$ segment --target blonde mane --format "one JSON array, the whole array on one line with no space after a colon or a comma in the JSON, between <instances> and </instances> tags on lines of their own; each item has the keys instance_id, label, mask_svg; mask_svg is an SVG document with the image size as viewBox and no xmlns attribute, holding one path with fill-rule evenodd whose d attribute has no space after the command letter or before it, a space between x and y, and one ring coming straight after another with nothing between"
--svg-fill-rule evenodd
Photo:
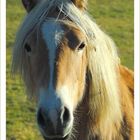
<instances>
[{"instance_id":1,"label":"blonde mane","mask_svg":"<svg viewBox=\"0 0 140 140\"><path fill-rule=\"evenodd\" d=\"M95 121L101 122L98 125L99 131L104 133L104 137L110 135L110 139L115 136L112 136L113 132L113 127L118 124L114 124L117 119L119 124L120 122L122 118L119 96L118 79L117 71L119 62L114 42L101 30L95 22L93 22L87 13L80 11L71 1L65 0L52 0L50 1L46 0L42 0L25 18L18 32L15 44L13 58L13 72L19 72L24 76L26 72L25 61L24 46L26 42L29 38L31 34L35 29L39 29L40 24L45 20L47 20L47 15L50 9L55 6L59 8L61 12L65 14L68 18L80 28L82 32L84 32L87 38L88 42L87 52L88 62L88 70L90 74L89 96L90 102L90 112L91 116L96 116L94 117L99 119ZM105 128L106 126L110 127L109 132ZM92 128L94 132L95 128Z\"/></svg>"}]
</instances>

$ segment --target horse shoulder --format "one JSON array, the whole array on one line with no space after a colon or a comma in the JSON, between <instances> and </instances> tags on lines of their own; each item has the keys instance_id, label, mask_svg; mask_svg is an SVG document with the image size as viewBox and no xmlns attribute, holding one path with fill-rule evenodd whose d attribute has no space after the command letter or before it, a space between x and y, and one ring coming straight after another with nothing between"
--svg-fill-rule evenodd
<instances>
[{"instance_id":1,"label":"horse shoulder","mask_svg":"<svg viewBox=\"0 0 140 140\"><path fill-rule=\"evenodd\" d=\"M120 65L119 67L120 75L120 79L119 84L120 82L120 97L122 113L123 120L121 126L121 132L124 139L126 139L133 140L134 138L134 75L133 71L132 71L124 66Z\"/></svg>"},{"instance_id":2,"label":"horse shoulder","mask_svg":"<svg viewBox=\"0 0 140 140\"><path fill-rule=\"evenodd\" d=\"M121 77L124 81L129 90L132 94L133 97L134 95L134 75L133 71L124 66L120 65L119 70L120 68L120 73Z\"/></svg>"}]
</instances>

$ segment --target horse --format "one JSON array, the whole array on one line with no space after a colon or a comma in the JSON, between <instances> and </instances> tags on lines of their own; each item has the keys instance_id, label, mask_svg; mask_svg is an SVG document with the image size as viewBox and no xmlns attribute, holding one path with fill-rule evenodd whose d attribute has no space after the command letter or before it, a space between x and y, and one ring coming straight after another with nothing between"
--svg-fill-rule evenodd
<instances>
[{"instance_id":1,"label":"horse","mask_svg":"<svg viewBox=\"0 0 140 140\"><path fill-rule=\"evenodd\" d=\"M114 41L105 33L98 26L92 19L87 12L87 0L21 0L27 12L27 14L23 22L20 27L16 37L13 53L12 70L13 74L20 74L23 79L27 91L27 95L37 102L37 112L36 117L39 130L45 140L134 140L134 76L133 71L122 65L118 56L116 47Z\"/></svg>"}]
</instances>

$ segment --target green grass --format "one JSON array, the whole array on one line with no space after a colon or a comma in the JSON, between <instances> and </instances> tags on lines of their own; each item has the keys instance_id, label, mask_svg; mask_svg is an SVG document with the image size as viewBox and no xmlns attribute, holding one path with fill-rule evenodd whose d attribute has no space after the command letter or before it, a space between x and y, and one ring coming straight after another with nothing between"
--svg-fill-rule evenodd
<instances>
[{"instance_id":1,"label":"green grass","mask_svg":"<svg viewBox=\"0 0 140 140\"><path fill-rule=\"evenodd\" d=\"M7 116L7 140L42 140L39 132L37 127L35 115L35 104L28 100L27 99L21 80L18 78L12 79L10 73L11 61L11 57L13 45L17 29L25 14L25 12L21 4L20 0L7 0L7 38L6 36L7 42L7 84L7 110L6 114ZM114 1L108 0L89 0L89 12L93 17L97 24L100 25L101 29L111 36L117 45L122 64L127 66L133 70L134 55L133 57L133 45L134 47L133 38L133 0L112 0Z\"/></svg>"}]
</instances>

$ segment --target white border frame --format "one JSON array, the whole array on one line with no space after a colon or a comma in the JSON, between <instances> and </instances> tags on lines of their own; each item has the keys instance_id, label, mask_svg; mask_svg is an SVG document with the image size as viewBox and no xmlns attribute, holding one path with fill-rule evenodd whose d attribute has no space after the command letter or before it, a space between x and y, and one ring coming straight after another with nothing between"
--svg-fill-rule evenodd
<instances>
[{"instance_id":1,"label":"white border frame","mask_svg":"<svg viewBox=\"0 0 140 140\"><path fill-rule=\"evenodd\" d=\"M6 140L6 0L1 0L0 3L0 139L2 140ZM139 76L140 70L140 57L139 55L140 51L139 47L140 33L140 12L139 10L140 4L139 0L134 0L134 8L135 6L134 13L135 13L134 20L134 45L135 43L134 48L135 48L134 53L135 63L134 61L135 77L135 124L134 122L135 126L134 136L135 140L139 140L140 136L140 131L139 129L140 123L139 119L140 115L140 105L139 101L140 95L139 97L140 87L140 74Z\"/></svg>"},{"instance_id":2,"label":"white border frame","mask_svg":"<svg viewBox=\"0 0 140 140\"><path fill-rule=\"evenodd\" d=\"M139 34L140 32L140 13L139 9L140 5L139 0L134 0L134 61L135 59L134 64L134 69L135 81L134 79L135 83L135 90L134 107L135 105L134 112L134 117L135 115L134 121L135 119L134 124L134 138L135 140L139 140L140 136L140 132L139 128L140 124L139 120L140 118L140 101L139 103L140 95L139 96L140 88L140 74L139 76L140 70L139 68L140 64L140 59L139 55L140 51L139 46L140 48L140 40L139 42L140 38Z\"/></svg>"},{"instance_id":3,"label":"white border frame","mask_svg":"<svg viewBox=\"0 0 140 140\"><path fill-rule=\"evenodd\" d=\"M1 0L0 3L0 120L1 118L0 127L0 136L1 140L6 140L6 0Z\"/></svg>"}]
</instances>

